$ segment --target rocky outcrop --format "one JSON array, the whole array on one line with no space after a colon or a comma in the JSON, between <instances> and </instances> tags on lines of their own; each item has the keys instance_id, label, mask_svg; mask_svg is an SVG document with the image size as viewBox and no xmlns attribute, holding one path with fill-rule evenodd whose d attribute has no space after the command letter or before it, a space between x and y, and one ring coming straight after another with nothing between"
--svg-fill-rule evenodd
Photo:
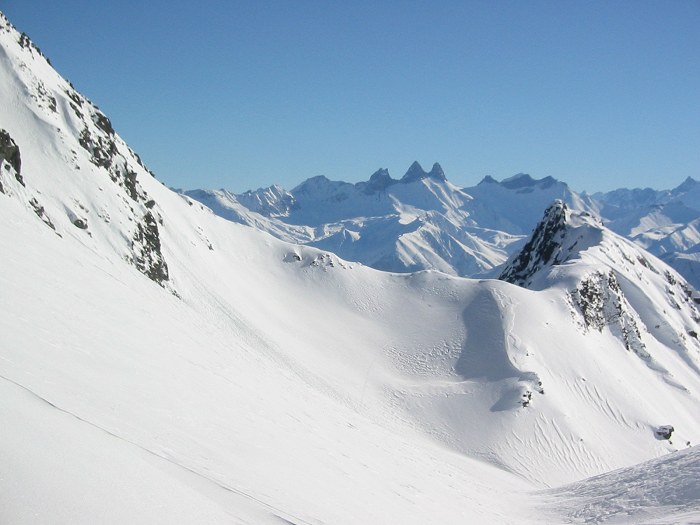
<instances>
[{"instance_id":1,"label":"rocky outcrop","mask_svg":"<svg viewBox=\"0 0 700 525\"><path fill-rule=\"evenodd\" d=\"M414 161L400 181L403 183L412 183L427 178L431 178L443 182L447 180L445 175L439 163L436 162L433 166L430 172L425 172L421 165L416 161Z\"/></svg>"},{"instance_id":2,"label":"rocky outcrop","mask_svg":"<svg viewBox=\"0 0 700 525\"><path fill-rule=\"evenodd\" d=\"M147 211L138 225L132 242L133 258L134 264L138 270L160 285L165 287L165 283L169 281L168 267L161 251L161 244L158 226L157 222L151 211Z\"/></svg>"},{"instance_id":3,"label":"rocky outcrop","mask_svg":"<svg viewBox=\"0 0 700 525\"><path fill-rule=\"evenodd\" d=\"M0 129L0 165L3 160L8 162L8 163L14 170L16 180L23 186L25 185L21 173L21 160L20 149L7 131L3 129ZM4 190L0 185L0 192Z\"/></svg>"},{"instance_id":4,"label":"rocky outcrop","mask_svg":"<svg viewBox=\"0 0 700 525\"><path fill-rule=\"evenodd\" d=\"M387 189L390 186L398 182L390 176L388 169L379 169L373 174L365 185L363 190L365 194L370 194Z\"/></svg>"},{"instance_id":5,"label":"rocky outcrop","mask_svg":"<svg viewBox=\"0 0 700 525\"><path fill-rule=\"evenodd\" d=\"M545 212L542 220L537 226L526 244L513 259L509 261L500 275L498 279L528 288L534 275L539 272L542 268L564 262L564 257L562 253L562 240L566 231L568 208L564 202L557 200Z\"/></svg>"},{"instance_id":6,"label":"rocky outcrop","mask_svg":"<svg viewBox=\"0 0 700 525\"><path fill-rule=\"evenodd\" d=\"M610 270L608 273L596 272L581 281L578 287L570 293L571 299L582 319L585 329L602 331L605 327L609 328L614 335L621 339L626 349L632 351L640 357L646 359L650 357L641 338L640 332L631 307L627 301L619 284L614 271Z\"/></svg>"}]
</instances>

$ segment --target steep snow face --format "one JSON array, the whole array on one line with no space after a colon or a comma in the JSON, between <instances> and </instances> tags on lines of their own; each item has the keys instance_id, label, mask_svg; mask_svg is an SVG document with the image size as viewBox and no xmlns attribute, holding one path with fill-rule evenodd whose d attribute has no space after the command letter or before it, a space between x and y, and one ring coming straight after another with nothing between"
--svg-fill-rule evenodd
<instances>
[{"instance_id":1,"label":"steep snow face","mask_svg":"<svg viewBox=\"0 0 700 525\"><path fill-rule=\"evenodd\" d=\"M677 273L655 257L642 251L631 242L613 233L591 216L572 212L559 200L549 208L521 252L511 259L501 274L501 279L534 290L558 290L565 294L571 305L571 312L584 332L607 332L619 340L625 349L633 353L668 383L684 391L688 388L666 365L669 356L685 363L694 374L700 373L700 314L692 287Z\"/></svg>"},{"instance_id":2,"label":"steep snow face","mask_svg":"<svg viewBox=\"0 0 700 525\"><path fill-rule=\"evenodd\" d=\"M487 175L477 186L467 188L463 190L473 197L471 213L475 222L483 227L508 232L512 234L527 235L537 223L543 210L556 200L560 200L572 209L596 214L598 210L596 203L585 195L580 195L570 189L567 184L550 177L535 179L526 174L519 174L499 182Z\"/></svg>"},{"instance_id":3,"label":"steep snow face","mask_svg":"<svg viewBox=\"0 0 700 525\"><path fill-rule=\"evenodd\" d=\"M597 194L593 197L599 202L602 216L606 218L606 225L614 231L631 239L637 244L663 259L683 275L695 289L700 289L700 266L695 255L700 247L700 183L689 177L681 185L671 190L658 191L650 189L622 189L604 194Z\"/></svg>"},{"instance_id":4,"label":"steep snow face","mask_svg":"<svg viewBox=\"0 0 700 525\"><path fill-rule=\"evenodd\" d=\"M552 286L535 292L503 281L461 279L432 271L398 274L375 271L316 248L282 242L256 230L225 221L191 198L170 191L151 176L88 102L82 99L81 120L59 89L67 85L3 18L0 121L10 139L3 139L0 205L0 286L3 296L0 319L0 416L9 430L0 433L0 517L13 523L28 515L71 522L204 521L218 523L431 523L539 523L543 505L558 517L571 515L534 491L663 455L700 440L697 355L690 333L680 338L693 313L682 295L684 283L658 260L646 258L658 273L644 274L636 247L602 231L603 241L579 253L591 266L578 265L571 242L567 264L547 266ZM593 266L605 277L612 267L626 304L609 278L594 279L581 295L612 302L604 316L623 304L637 325L649 359L627 349L618 332L599 323L600 316L578 310L573 293ZM419 184L428 191L415 199L431 200L450 187L432 176L387 186L410 193ZM55 114L44 98L30 96L39 80L56 103ZM167 281L143 252L143 246L167 264ZM416 209L403 205L397 212L404 226ZM673 426L672 440L659 437L660 427ZM628 283L637 270L644 285L635 289ZM618 259L615 243L633 260ZM79 144L86 126L92 139ZM651 336L644 329L659 324Z\"/></svg>"},{"instance_id":5,"label":"steep snow face","mask_svg":"<svg viewBox=\"0 0 700 525\"><path fill-rule=\"evenodd\" d=\"M159 228L162 224L162 214L140 181L151 176L140 160L114 131L108 118L55 72L36 46L24 35L19 35L3 15L0 19L0 66L3 72L0 84L4 99L0 117L0 163L0 189L5 195L19 200L59 236L68 236L108 256L114 255L127 261L162 286L170 288L168 267L161 251ZM104 194L109 199L96 199L95 192Z\"/></svg>"},{"instance_id":6,"label":"steep snow face","mask_svg":"<svg viewBox=\"0 0 700 525\"><path fill-rule=\"evenodd\" d=\"M667 254L661 257L663 260L677 271L694 287L696 291L700 290L700 244L694 246L685 252L679 253L673 253Z\"/></svg>"}]
</instances>

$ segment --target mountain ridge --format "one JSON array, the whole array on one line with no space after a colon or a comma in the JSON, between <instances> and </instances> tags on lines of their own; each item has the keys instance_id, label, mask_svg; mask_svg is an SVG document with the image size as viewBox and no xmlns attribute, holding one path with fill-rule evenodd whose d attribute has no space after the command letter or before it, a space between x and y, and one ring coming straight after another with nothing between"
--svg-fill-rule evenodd
<instances>
[{"instance_id":1,"label":"mountain ridge","mask_svg":"<svg viewBox=\"0 0 700 525\"><path fill-rule=\"evenodd\" d=\"M379 169L366 181L352 184L320 176L309 178L290 191L274 186L236 195L229 192L198 190L186 192L232 220L257 227L289 241L319 246L378 269L393 271L414 271L418 269L437 269L453 275L468 276L491 275L520 245L538 221L541 211L556 200L562 200L573 209L597 216L612 229L670 263L688 279L696 289L700 287L700 258L696 254L700 245L700 212L694 202L700 185L690 177L672 190L617 190L589 195L571 190L567 184L549 176L539 179L523 173L498 181L489 175L485 177L474 187L460 188L450 183L437 162L429 174L415 161L401 179L393 179L387 169ZM422 230L421 241L412 240L409 248L402 240L407 232L382 226L363 232L365 221L390 223L403 214L399 222L407 223L419 216L429 224L431 233ZM364 251L359 244L350 249L350 243L364 237L373 239L372 245L394 246L378 257L373 246ZM418 195L426 190L415 184L422 181L434 195L430 200ZM263 216L254 219L241 210L241 206ZM470 244L471 249L453 247ZM295 231L288 231L288 225L295 225ZM440 224L450 224L445 231Z\"/></svg>"}]
</instances>

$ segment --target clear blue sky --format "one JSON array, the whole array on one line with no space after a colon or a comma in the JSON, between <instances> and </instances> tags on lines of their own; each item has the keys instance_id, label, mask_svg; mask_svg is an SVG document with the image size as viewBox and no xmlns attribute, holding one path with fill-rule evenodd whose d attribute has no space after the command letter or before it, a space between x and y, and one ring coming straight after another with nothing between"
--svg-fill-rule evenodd
<instances>
[{"instance_id":1,"label":"clear blue sky","mask_svg":"<svg viewBox=\"0 0 700 525\"><path fill-rule=\"evenodd\" d=\"M383 166L398 179L415 159L427 168L439 160L450 180L466 187L488 174L500 179L524 171L538 178L550 175L565 181L578 190L606 190L623 186L667 188L679 184L687 175L700 179L700 1L380 1L146 0L0 0L0 9L48 55L56 68L107 113L118 131L167 185L186 188L228 188L237 192L277 183L289 189L314 174L356 183Z\"/></svg>"}]
</instances>

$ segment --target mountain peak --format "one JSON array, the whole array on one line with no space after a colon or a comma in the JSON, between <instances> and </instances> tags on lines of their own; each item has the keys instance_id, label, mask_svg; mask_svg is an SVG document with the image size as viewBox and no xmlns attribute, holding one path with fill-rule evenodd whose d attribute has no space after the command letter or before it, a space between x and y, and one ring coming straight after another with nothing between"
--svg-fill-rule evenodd
<instances>
[{"instance_id":1,"label":"mountain peak","mask_svg":"<svg viewBox=\"0 0 700 525\"><path fill-rule=\"evenodd\" d=\"M427 176L427 174L418 161L414 161L409 168L403 177L402 176L401 182L408 183L423 179Z\"/></svg>"},{"instance_id":2,"label":"mountain peak","mask_svg":"<svg viewBox=\"0 0 700 525\"><path fill-rule=\"evenodd\" d=\"M498 184L498 181L491 176L490 175L486 175L478 184L478 185L487 184Z\"/></svg>"},{"instance_id":3,"label":"mountain peak","mask_svg":"<svg viewBox=\"0 0 700 525\"><path fill-rule=\"evenodd\" d=\"M534 185L536 181L528 174L523 173L519 173L511 177L501 180L501 185L509 189L519 189L525 187Z\"/></svg>"},{"instance_id":4,"label":"mountain peak","mask_svg":"<svg viewBox=\"0 0 700 525\"><path fill-rule=\"evenodd\" d=\"M690 190L694 188L698 185L698 181L689 176L674 190L677 192L685 192Z\"/></svg>"},{"instance_id":5,"label":"mountain peak","mask_svg":"<svg viewBox=\"0 0 700 525\"><path fill-rule=\"evenodd\" d=\"M560 263L561 242L565 232L570 212L568 206L561 200L555 200L546 210L542 219L523 248L506 266L498 279L522 286L527 286L533 277L542 267Z\"/></svg>"},{"instance_id":6,"label":"mountain peak","mask_svg":"<svg viewBox=\"0 0 700 525\"><path fill-rule=\"evenodd\" d=\"M405 175L402 177L401 182L405 183L409 183L424 179L429 177L439 181L447 181L444 172L439 163L435 162L430 172L426 172L422 167L418 161L414 161L409 168Z\"/></svg>"},{"instance_id":7,"label":"mountain peak","mask_svg":"<svg viewBox=\"0 0 700 525\"><path fill-rule=\"evenodd\" d=\"M446 177L442 168L438 162L435 162L431 170L428 175L430 177L440 181L447 181Z\"/></svg>"},{"instance_id":8,"label":"mountain peak","mask_svg":"<svg viewBox=\"0 0 700 525\"><path fill-rule=\"evenodd\" d=\"M291 191L294 192L302 192L309 191L314 188L328 185L331 181L324 175L317 175L307 179L300 184Z\"/></svg>"},{"instance_id":9,"label":"mountain peak","mask_svg":"<svg viewBox=\"0 0 700 525\"><path fill-rule=\"evenodd\" d=\"M388 170L384 168L380 168L371 176L365 188L365 193L372 193L378 191L384 190L391 185L397 182L396 180L391 177Z\"/></svg>"}]
</instances>

